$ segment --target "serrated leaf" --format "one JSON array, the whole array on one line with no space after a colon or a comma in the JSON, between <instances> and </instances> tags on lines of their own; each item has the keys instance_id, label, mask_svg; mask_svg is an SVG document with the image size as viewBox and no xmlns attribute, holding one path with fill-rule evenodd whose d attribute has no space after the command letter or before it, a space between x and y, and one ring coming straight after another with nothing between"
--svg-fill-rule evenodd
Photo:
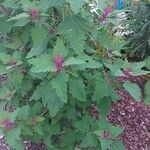
<instances>
[{"instance_id":1,"label":"serrated leaf","mask_svg":"<svg viewBox=\"0 0 150 150\"><path fill-rule=\"evenodd\" d=\"M53 90L54 88L57 94L60 98L62 102L66 103L68 99L67 91L68 89L67 83L69 78L69 75L64 72L63 72L59 74L55 77L55 78L51 80L51 83Z\"/></svg>"},{"instance_id":2,"label":"serrated leaf","mask_svg":"<svg viewBox=\"0 0 150 150\"><path fill-rule=\"evenodd\" d=\"M119 135L123 132L124 128L118 127L111 125L110 125L108 129L108 131L109 131L111 136L113 137L117 137Z\"/></svg>"},{"instance_id":3,"label":"serrated leaf","mask_svg":"<svg viewBox=\"0 0 150 150\"><path fill-rule=\"evenodd\" d=\"M103 12L103 11L108 5L108 1L102 0L100 2L99 0L98 7L102 12Z\"/></svg>"},{"instance_id":4,"label":"serrated leaf","mask_svg":"<svg viewBox=\"0 0 150 150\"><path fill-rule=\"evenodd\" d=\"M41 98L44 105L47 105L48 111L49 109L50 114L52 117L55 116L60 109L63 105L64 104L57 95L55 90L53 90L53 88L51 86L50 82L46 83L43 82L35 91L32 97L32 99L33 99L37 100Z\"/></svg>"},{"instance_id":5,"label":"serrated leaf","mask_svg":"<svg viewBox=\"0 0 150 150\"><path fill-rule=\"evenodd\" d=\"M128 81L124 83L123 86L130 94L136 101L140 102L141 98L141 91L137 84L129 82L130 81Z\"/></svg>"},{"instance_id":6,"label":"serrated leaf","mask_svg":"<svg viewBox=\"0 0 150 150\"><path fill-rule=\"evenodd\" d=\"M30 59L28 61L29 63L33 65L33 66L30 70L31 72L36 73L52 72L56 71L55 70L55 69L52 58L51 57L49 54L44 54L36 58Z\"/></svg>"},{"instance_id":7,"label":"serrated leaf","mask_svg":"<svg viewBox=\"0 0 150 150\"><path fill-rule=\"evenodd\" d=\"M56 0L58 1L54 0L51 0L50 3L51 6L58 7L62 6L66 1L67 0Z\"/></svg>"},{"instance_id":8,"label":"serrated leaf","mask_svg":"<svg viewBox=\"0 0 150 150\"><path fill-rule=\"evenodd\" d=\"M150 102L150 81L147 81L147 82L144 87L145 99L144 100L145 104L148 104L149 106Z\"/></svg>"},{"instance_id":9,"label":"serrated leaf","mask_svg":"<svg viewBox=\"0 0 150 150\"><path fill-rule=\"evenodd\" d=\"M108 30L101 30L101 31L98 37L98 41L102 44L101 45L107 49L112 48L112 42L107 31Z\"/></svg>"},{"instance_id":10,"label":"serrated leaf","mask_svg":"<svg viewBox=\"0 0 150 150\"><path fill-rule=\"evenodd\" d=\"M2 75L6 73L7 73L6 67L5 66L0 64L0 75Z\"/></svg>"},{"instance_id":11,"label":"serrated leaf","mask_svg":"<svg viewBox=\"0 0 150 150\"><path fill-rule=\"evenodd\" d=\"M21 137L20 139L20 135L21 133L20 128L15 128L13 129L7 133L6 138L5 136L6 142L6 143L10 145L14 150L24 150L24 146L23 145Z\"/></svg>"},{"instance_id":12,"label":"serrated leaf","mask_svg":"<svg viewBox=\"0 0 150 150\"><path fill-rule=\"evenodd\" d=\"M48 148L52 149L53 148L51 139L48 135L48 137L44 137L44 142Z\"/></svg>"},{"instance_id":13,"label":"serrated leaf","mask_svg":"<svg viewBox=\"0 0 150 150\"><path fill-rule=\"evenodd\" d=\"M66 60L65 61L63 64L64 66L75 65L85 64L86 62L82 60L78 59L74 57L70 57Z\"/></svg>"},{"instance_id":14,"label":"serrated leaf","mask_svg":"<svg viewBox=\"0 0 150 150\"><path fill-rule=\"evenodd\" d=\"M95 60L91 57L87 55L83 54L85 55L82 54L77 57L77 58L82 60L83 61L87 62L83 64L81 64L81 65L76 67L77 69L82 70L89 68L93 69L97 68L101 68L102 66L102 64Z\"/></svg>"},{"instance_id":15,"label":"serrated leaf","mask_svg":"<svg viewBox=\"0 0 150 150\"><path fill-rule=\"evenodd\" d=\"M13 27L13 23L11 22L7 22L6 19L2 18L0 18L0 32L3 33L9 33Z\"/></svg>"},{"instance_id":16,"label":"serrated leaf","mask_svg":"<svg viewBox=\"0 0 150 150\"><path fill-rule=\"evenodd\" d=\"M31 1L27 0L23 1L25 0L21 0L22 8L26 11L27 11L31 8L34 8L35 6Z\"/></svg>"},{"instance_id":17,"label":"serrated leaf","mask_svg":"<svg viewBox=\"0 0 150 150\"><path fill-rule=\"evenodd\" d=\"M29 16L30 15L26 13L22 13L17 15L13 17L11 17L11 18L6 21L9 21L18 20L24 18L28 18Z\"/></svg>"},{"instance_id":18,"label":"serrated leaf","mask_svg":"<svg viewBox=\"0 0 150 150\"><path fill-rule=\"evenodd\" d=\"M31 34L33 42L33 47L29 53L27 54L27 58L31 58L31 57L39 55L40 53L47 50L48 37L48 33L45 29L38 26L34 27L31 31Z\"/></svg>"},{"instance_id":19,"label":"serrated leaf","mask_svg":"<svg viewBox=\"0 0 150 150\"><path fill-rule=\"evenodd\" d=\"M36 124L34 127L34 131L36 132L41 136L43 136L44 135L43 128L41 124Z\"/></svg>"},{"instance_id":20,"label":"serrated leaf","mask_svg":"<svg viewBox=\"0 0 150 150\"><path fill-rule=\"evenodd\" d=\"M62 39L61 38L57 38L56 45L56 47L55 45L53 52L54 50L54 55L59 55L57 54L64 56L64 57L67 56L68 52L65 46L64 47L64 43Z\"/></svg>"},{"instance_id":21,"label":"serrated leaf","mask_svg":"<svg viewBox=\"0 0 150 150\"><path fill-rule=\"evenodd\" d=\"M66 146L68 147L68 145L73 145L76 141L76 133L74 132L67 132L69 133L65 133L62 138L62 143L61 144L63 147Z\"/></svg>"},{"instance_id":22,"label":"serrated leaf","mask_svg":"<svg viewBox=\"0 0 150 150\"><path fill-rule=\"evenodd\" d=\"M94 102L95 100L98 101L102 98L104 97L111 96L111 95L114 91L113 92L113 87L106 82L105 80L101 79L102 80L98 80L96 84L94 93L93 98Z\"/></svg>"},{"instance_id":23,"label":"serrated leaf","mask_svg":"<svg viewBox=\"0 0 150 150\"><path fill-rule=\"evenodd\" d=\"M59 34L60 34L64 35L68 42L70 42L70 44L71 48L76 52L74 53L79 53L83 52L84 48L85 41L86 37L85 35L87 30L88 30L89 26L88 21L78 16L75 16L73 15L68 17L61 23L60 24L58 30L59 30Z\"/></svg>"},{"instance_id":24,"label":"serrated leaf","mask_svg":"<svg viewBox=\"0 0 150 150\"><path fill-rule=\"evenodd\" d=\"M20 89L20 91L23 97L24 95L25 97L25 93L26 95L28 91L30 91L33 85L33 81L29 79L28 81L28 79L24 79L22 83L22 85Z\"/></svg>"},{"instance_id":25,"label":"serrated leaf","mask_svg":"<svg viewBox=\"0 0 150 150\"><path fill-rule=\"evenodd\" d=\"M15 1L9 0L5 0L2 4L7 8L10 8L15 9L19 6L17 6Z\"/></svg>"},{"instance_id":26,"label":"serrated leaf","mask_svg":"<svg viewBox=\"0 0 150 150\"><path fill-rule=\"evenodd\" d=\"M93 133L89 132L88 132L85 138L80 145L81 148L86 148L94 146L98 145L97 144L97 139L95 135Z\"/></svg>"},{"instance_id":27,"label":"serrated leaf","mask_svg":"<svg viewBox=\"0 0 150 150\"><path fill-rule=\"evenodd\" d=\"M11 121L14 122L18 114L20 109L16 109L14 112L10 112L3 110L0 109L0 115L1 113L0 117L0 121L2 121L2 120L7 118Z\"/></svg>"},{"instance_id":28,"label":"serrated leaf","mask_svg":"<svg viewBox=\"0 0 150 150\"><path fill-rule=\"evenodd\" d=\"M79 11L82 7L85 2L84 0L77 0L79 1L71 0L67 0L67 3L68 1L70 5L72 10L74 11L72 12L78 13Z\"/></svg>"},{"instance_id":29,"label":"serrated leaf","mask_svg":"<svg viewBox=\"0 0 150 150\"><path fill-rule=\"evenodd\" d=\"M119 140L114 140L116 141L113 141L110 147L110 150L125 150L125 147L123 143Z\"/></svg>"},{"instance_id":30,"label":"serrated leaf","mask_svg":"<svg viewBox=\"0 0 150 150\"><path fill-rule=\"evenodd\" d=\"M20 107L19 112L17 117L22 120L26 120L28 118L29 114L30 106L29 105L25 105L25 106Z\"/></svg>"},{"instance_id":31,"label":"serrated leaf","mask_svg":"<svg viewBox=\"0 0 150 150\"><path fill-rule=\"evenodd\" d=\"M21 72L17 71L12 73L11 74L11 82L16 88L20 88L20 86L22 82L23 78L23 74Z\"/></svg>"},{"instance_id":32,"label":"serrated leaf","mask_svg":"<svg viewBox=\"0 0 150 150\"><path fill-rule=\"evenodd\" d=\"M11 56L5 53L1 53L0 51L0 62L1 60L3 64L7 64L11 59Z\"/></svg>"},{"instance_id":33,"label":"serrated leaf","mask_svg":"<svg viewBox=\"0 0 150 150\"><path fill-rule=\"evenodd\" d=\"M41 12L46 12L47 10L50 6L50 2L51 1L47 0L42 1L44 0L40 0L38 4L38 8L40 11Z\"/></svg>"},{"instance_id":34,"label":"serrated leaf","mask_svg":"<svg viewBox=\"0 0 150 150\"><path fill-rule=\"evenodd\" d=\"M26 24L30 22L30 19L28 18L23 18L18 20L14 23L14 25L12 26L17 27L22 27L26 25Z\"/></svg>"},{"instance_id":35,"label":"serrated leaf","mask_svg":"<svg viewBox=\"0 0 150 150\"><path fill-rule=\"evenodd\" d=\"M101 145L101 149L103 150L107 150L110 146L110 145L112 142L112 140L107 139L107 140L103 138L99 138Z\"/></svg>"},{"instance_id":36,"label":"serrated leaf","mask_svg":"<svg viewBox=\"0 0 150 150\"><path fill-rule=\"evenodd\" d=\"M86 95L85 86L81 78L73 78L69 80L69 90L72 96L82 102L86 101Z\"/></svg>"},{"instance_id":37,"label":"serrated leaf","mask_svg":"<svg viewBox=\"0 0 150 150\"><path fill-rule=\"evenodd\" d=\"M0 88L0 100L4 100L10 97L11 93L9 89L5 86L1 87Z\"/></svg>"},{"instance_id":38,"label":"serrated leaf","mask_svg":"<svg viewBox=\"0 0 150 150\"><path fill-rule=\"evenodd\" d=\"M90 121L88 117L86 116L84 116L81 120L75 121L73 125L74 125L74 127L78 129L80 132L84 133L88 131L90 127Z\"/></svg>"}]
</instances>

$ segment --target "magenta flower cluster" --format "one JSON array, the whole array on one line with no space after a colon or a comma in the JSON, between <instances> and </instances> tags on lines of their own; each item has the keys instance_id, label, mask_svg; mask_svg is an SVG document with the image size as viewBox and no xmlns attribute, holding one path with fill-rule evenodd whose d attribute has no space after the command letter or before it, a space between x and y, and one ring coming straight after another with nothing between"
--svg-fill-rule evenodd
<instances>
[{"instance_id":1,"label":"magenta flower cluster","mask_svg":"<svg viewBox=\"0 0 150 150\"><path fill-rule=\"evenodd\" d=\"M60 72L63 68L63 65L64 59L62 55L56 55L54 58L54 62L56 70L56 72Z\"/></svg>"},{"instance_id":2,"label":"magenta flower cluster","mask_svg":"<svg viewBox=\"0 0 150 150\"><path fill-rule=\"evenodd\" d=\"M29 10L29 13L33 21L34 20L39 20L40 18L38 10L34 8L33 8Z\"/></svg>"},{"instance_id":3,"label":"magenta flower cluster","mask_svg":"<svg viewBox=\"0 0 150 150\"><path fill-rule=\"evenodd\" d=\"M101 22L105 22L106 20L106 19L112 11L112 7L108 6L110 7L106 7L103 12L103 13L99 18L100 23Z\"/></svg>"},{"instance_id":4,"label":"magenta flower cluster","mask_svg":"<svg viewBox=\"0 0 150 150\"><path fill-rule=\"evenodd\" d=\"M14 122L13 122L6 118L6 119L3 120L2 123L3 126L8 129L12 129L14 126Z\"/></svg>"},{"instance_id":5,"label":"magenta flower cluster","mask_svg":"<svg viewBox=\"0 0 150 150\"><path fill-rule=\"evenodd\" d=\"M110 137L110 133L108 131L104 131L103 134L103 136L107 141Z\"/></svg>"}]
</instances>

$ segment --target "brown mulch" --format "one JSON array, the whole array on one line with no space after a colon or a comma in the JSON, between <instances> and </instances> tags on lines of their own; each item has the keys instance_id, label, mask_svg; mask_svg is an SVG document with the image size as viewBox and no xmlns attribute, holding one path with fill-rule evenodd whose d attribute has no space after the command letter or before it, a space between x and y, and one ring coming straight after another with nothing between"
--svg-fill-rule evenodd
<instances>
[{"instance_id":1,"label":"brown mulch","mask_svg":"<svg viewBox=\"0 0 150 150\"><path fill-rule=\"evenodd\" d=\"M120 136L120 137L125 145L126 149L129 150L150 150L150 106L145 105L144 102L144 85L145 81L144 78L138 77L134 77L130 76L128 77L120 77L119 81L122 82L129 80L130 81L135 83L140 87L142 96L141 98L141 102L137 102L127 91L119 88L117 92L119 96L120 94L121 99L112 105L110 112L107 119L109 119L107 120L115 125L118 125L122 127L124 127L124 131Z\"/></svg>"}]
</instances>

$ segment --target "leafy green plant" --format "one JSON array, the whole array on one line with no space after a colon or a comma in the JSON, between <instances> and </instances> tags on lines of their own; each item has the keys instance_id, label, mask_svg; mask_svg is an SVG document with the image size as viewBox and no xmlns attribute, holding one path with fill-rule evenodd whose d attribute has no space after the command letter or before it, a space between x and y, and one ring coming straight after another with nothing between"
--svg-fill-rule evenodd
<instances>
[{"instance_id":1,"label":"leafy green plant","mask_svg":"<svg viewBox=\"0 0 150 150\"><path fill-rule=\"evenodd\" d=\"M115 144L120 150L125 148L120 140L119 143L117 137L124 130L120 127L116 127L106 121L106 117L112 102L119 99L118 95L115 93L116 85L108 79L108 75L113 79L122 73L122 69L129 67L133 68L135 76L148 73L141 70L144 65L143 63L136 65L120 59L121 55L120 51L124 45L124 41L120 40L114 41L109 33L109 27L99 25L99 19L90 13L90 9L87 2L83 0L76 1L72 0L42 0L38 1L20 0L6 0L1 3L2 8L0 16L0 32L1 36L0 51L0 100L1 110L0 109L1 132L5 135L6 143L16 150L24 150L22 140L30 140L36 143L43 141L46 145L47 149L57 149L72 150L76 147L85 148L94 148L97 150L115 149ZM128 83L125 87L129 89L135 86ZM132 97L140 97L136 94L132 92Z\"/></svg>"}]
</instances>

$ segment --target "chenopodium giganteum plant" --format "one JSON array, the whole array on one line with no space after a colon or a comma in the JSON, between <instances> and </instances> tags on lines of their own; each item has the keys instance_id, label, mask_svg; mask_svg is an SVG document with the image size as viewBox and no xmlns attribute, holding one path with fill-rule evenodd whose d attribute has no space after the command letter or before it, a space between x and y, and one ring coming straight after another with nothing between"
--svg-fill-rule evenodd
<instances>
[{"instance_id":1,"label":"chenopodium giganteum plant","mask_svg":"<svg viewBox=\"0 0 150 150\"><path fill-rule=\"evenodd\" d=\"M112 150L118 148L124 149L123 144L117 138L124 128L113 126L106 121L106 117L112 102L118 100L119 96L115 92L116 86L113 82L113 78L121 74L121 68L134 67L135 75L144 74L145 72L140 70L144 64L138 65L133 65L120 59L121 57L120 51L124 44L122 40L113 40L107 26L100 26L99 18L104 13L99 10L100 15L99 17L90 13L88 2L81 0L76 1L72 0L44 0L36 1L22 0L20 1L10 0L1 1L0 28L1 41L0 46L0 102L1 108L0 110L1 134L5 135L6 142L13 150L24 150L23 140L30 140L36 143L44 142L46 149L60 149L69 150L77 148L94 148L97 150L105 150L109 148ZM99 8L105 10L104 6L110 8L109 4L103 2L103 6L99 2ZM111 14L104 19L108 21L112 19ZM111 80L107 77L111 75Z\"/></svg>"}]
</instances>

